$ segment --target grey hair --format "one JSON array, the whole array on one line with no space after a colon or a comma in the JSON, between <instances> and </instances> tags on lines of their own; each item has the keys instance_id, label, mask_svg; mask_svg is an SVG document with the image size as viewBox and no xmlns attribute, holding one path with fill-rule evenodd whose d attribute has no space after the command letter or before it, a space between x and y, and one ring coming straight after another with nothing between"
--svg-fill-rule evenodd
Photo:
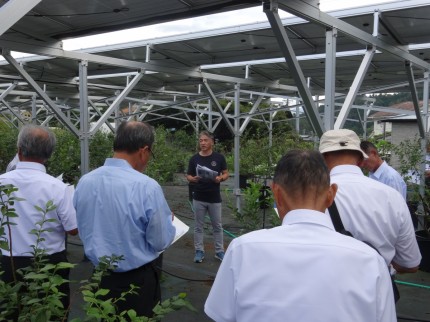
<instances>
[{"instance_id":1,"label":"grey hair","mask_svg":"<svg viewBox=\"0 0 430 322\"><path fill-rule=\"evenodd\" d=\"M56 138L53 132L48 128L36 125L30 124L26 124L20 131L17 142L17 146L21 153L23 157L30 158L39 159L43 161L48 160L51 156L54 150L56 143Z\"/></svg>"},{"instance_id":2,"label":"grey hair","mask_svg":"<svg viewBox=\"0 0 430 322\"><path fill-rule=\"evenodd\" d=\"M330 186L330 174L323 157L318 151L310 150L291 150L281 158L276 167L273 182L283 187L283 188L287 193L299 195L306 195L312 188L316 191L322 191Z\"/></svg>"},{"instance_id":3,"label":"grey hair","mask_svg":"<svg viewBox=\"0 0 430 322\"><path fill-rule=\"evenodd\" d=\"M202 136L206 136L213 140L214 142L214 134L208 131L204 130L205 131L201 131L199 134L199 139Z\"/></svg>"},{"instance_id":4,"label":"grey hair","mask_svg":"<svg viewBox=\"0 0 430 322\"><path fill-rule=\"evenodd\" d=\"M122 122L119 126L117 130L115 135L113 148L115 152L123 152L132 153L137 151L141 148L147 146L151 149L155 139L155 131L153 127L147 123L143 122L132 121L128 122Z\"/></svg>"}]
</instances>

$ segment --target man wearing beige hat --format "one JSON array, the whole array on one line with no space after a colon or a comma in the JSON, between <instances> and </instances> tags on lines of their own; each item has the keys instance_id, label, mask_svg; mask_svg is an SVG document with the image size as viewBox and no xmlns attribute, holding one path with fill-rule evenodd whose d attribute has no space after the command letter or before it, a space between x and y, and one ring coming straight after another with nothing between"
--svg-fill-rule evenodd
<instances>
[{"instance_id":1,"label":"man wearing beige hat","mask_svg":"<svg viewBox=\"0 0 430 322\"><path fill-rule=\"evenodd\" d=\"M369 243L377 249L388 265L391 265L392 273L413 273L417 271L421 260L421 255L416 240L414 229L409 211L405 201L400 193L391 187L365 176L358 166L362 160L368 157L360 148L360 140L355 132L345 129L326 131L321 138L319 148L330 170L331 183L338 184L338 190L335 201L341 219L346 230L352 233L355 238Z\"/></svg>"}]
</instances>

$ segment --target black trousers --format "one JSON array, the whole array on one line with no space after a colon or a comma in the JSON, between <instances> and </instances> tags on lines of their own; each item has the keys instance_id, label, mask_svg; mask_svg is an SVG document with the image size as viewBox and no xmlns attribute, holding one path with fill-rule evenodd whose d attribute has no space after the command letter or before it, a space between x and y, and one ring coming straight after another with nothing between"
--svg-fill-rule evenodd
<instances>
[{"instance_id":1,"label":"black trousers","mask_svg":"<svg viewBox=\"0 0 430 322\"><path fill-rule=\"evenodd\" d=\"M16 277L18 281L22 281L22 276L15 271L22 268L30 267L33 263L33 257L16 256L12 257L6 256L1 256L0 263L1 263L1 267L4 272L0 277L4 282L9 283L14 282L11 260L12 259L14 264L15 272ZM59 291L67 295L60 299L66 311L69 306L70 300L70 286L68 282L64 283L58 287ZM65 249L64 251L50 255L47 255L48 263L55 264L62 262L68 262ZM62 269L55 272L59 275L64 279L69 279L70 269ZM11 319L17 320L17 315Z\"/></svg>"},{"instance_id":2,"label":"black trousers","mask_svg":"<svg viewBox=\"0 0 430 322\"><path fill-rule=\"evenodd\" d=\"M126 292L130 290L130 284L132 284L139 287L136 294L130 294L125 297L125 301L116 301L117 311L119 313L125 310L134 309L137 313L138 316L153 317L153 309L161 300L160 276L160 272L158 268L161 261L161 256L153 261L133 270L125 272L111 272L107 275L102 277L100 288L110 290L109 294L106 295L106 298L119 298L123 292Z\"/></svg>"}]
</instances>

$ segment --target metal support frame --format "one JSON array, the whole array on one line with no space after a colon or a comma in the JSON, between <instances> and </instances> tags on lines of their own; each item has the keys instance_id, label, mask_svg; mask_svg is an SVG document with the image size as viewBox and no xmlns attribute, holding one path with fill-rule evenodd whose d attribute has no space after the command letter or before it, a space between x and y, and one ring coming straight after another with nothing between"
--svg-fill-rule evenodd
<instances>
[{"instance_id":1,"label":"metal support frame","mask_svg":"<svg viewBox=\"0 0 430 322\"><path fill-rule=\"evenodd\" d=\"M87 99L88 102L95 112L95 114L97 114L100 118L102 115L102 114L91 99ZM112 133L116 132L115 131L114 127L107 121L105 123L107 127L111 130ZM88 80L88 77L87 78Z\"/></svg>"},{"instance_id":2,"label":"metal support frame","mask_svg":"<svg viewBox=\"0 0 430 322\"><path fill-rule=\"evenodd\" d=\"M324 116L324 126L326 131L333 129L334 125L335 90L336 70L336 61L337 29L326 29L326 48L325 71L325 93Z\"/></svg>"},{"instance_id":3,"label":"metal support frame","mask_svg":"<svg viewBox=\"0 0 430 322\"><path fill-rule=\"evenodd\" d=\"M38 55L76 60L84 60L95 63L111 66L116 66L136 70L144 70L148 72L159 72L183 75L195 78L203 78L217 81L235 83L240 83L250 85L273 88L289 91L297 91L297 87L280 84L279 81L272 81L262 82L252 79L248 79L221 75L203 72L197 67L187 67L179 68L157 64L146 63L94 54L80 52L68 51L53 47L46 47L31 41L0 39L0 47L6 48L17 51L30 53Z\"/></svg>"},{"instance_id":4,"label":"metal support frame","mask_svg":"<svg viewBox=\"0 0 430 322\"><path fill-rule=\"evenodd\" d=\"M9 52L4 50L2 53L3 56L9 63L24 79L37 93L46 103L49 107L55 114L61 123L63 123L73 134L77 136L79 135L78 131L74 125L70 121L66 116L49 97L32 78L17 62L10 54Z\"/></svg>"},{"instance_id":5,"label":"metal support frame","mask_svg":"<svg viewBox=\"0 0 430 322\"><path fill-rule=\"evenodd\" d=\"M411 92L411 95L413 103L416 116L419 133L421 138L424 139L425 137L425 131L419 105L419 100L414 80L413 68L411 63L410 62L406 62L405 64L405 68L408 79Z\"/></svg>"},{"instance_id":6,"label":"metal support frame","mask_svg":"<svg viewBox=\"0 0 430 322\"><path fill-rule=\"evenodd\" d=\"M37 102L36 98L37 99L36 95L34 95L32 96L31 107L31 121L33 124L37 124Z\"/></svg>"},{"instance_id":7,"label":"metal support frame","mask_svg":"<svg viewBox=\"0 0 430 322\"><path fill-rule=\"evenodd\" d=\"M264 97L263 95L260 95L254 103L249 113L250 114L254 113L259 107ZM252 116L247 116L240 127L239 131L241 135L244 131L251 120ZM264 89L267 90L267 89L268 88Z\"/></svg>"},{"instance_id":8,"label":"metal support frame","mask_svg":"<svg viewBox=\"0 0 430 322\"><path fill-rule=\"evenodd\" d=\"M173 53L174 52L169 52L163 49L158 45L151 45L150 48L151 49L161 54L166 57L174 60L188 67L190 67L195 66L195 65L179 56Z\"/></svg>"},{"instance_id":9,"label":"metal support frame","mask_svg":"<svg viewBox=\"0 0 430 322\"><path fill-rule=\"evenodd\" d=\"M218 126L221 122L222 121L222 117L218 117L218 118L212 128L213 128L213 132L215 131ZM229 101L224 109L224 113L227 113L231 106L232 106L232 102L230 101Z\"/></svg>"},{"instance_id":10,"label":"metal support frame","mask_svg":"<svg viewBox=\"0 0 430 322\"><path fill-rule=\"evenodd\" d=\"M294 52L294 50L283 26L277 10L276 2L271 0L263 2L263 10L266 14L279 45L282 52L290 69L291 74L294 79L304 105L304 109L315 132L320 137L323 133L322 121L317 111L310 90L306 85L306 81L300 66Z\"/></svg>"},{"instance_id":11,"label":"metal support frame","mask_svg":"<svg viewBox=\"0 0 430 322\"><path fill-rule=\"evenodd\" d=\"M209 85L206 79L203 79L203 84L204 84L209 95L211 99L216 106L218 110L226 124L231 133L234 134L235 132L234 128L231 124L227 116L222 107L218 101L212 90Z\"/></svg>"},{"instance_id":12,"label":"metal support frame","mask_svg":"<svg viewBox=\"0 0 430 322\"><path fill-rule=\"evenodd\" d=\"M340 32L353 39L357 40L357 42L367 45L372 45L379 49L391 54L401 60L409 61L416 66L426 70L430 70L430 64L423 60L409 53L403 48L396 46L394 46L376 37L374 37L370 34L339 19L331 16L321 11L317 7L309 5L309 4L301 0L277 0L279 8L293 14L294 15L327 28L336 28Z\"/></svg>"},{"instance_id":13,"label":"metal support frame","mask_svg":"<svg viewBox=\"0 0 430 322\"><path fill-rule=\"evenodd\" d=\"M422 110L423 118L423 126L425 130L426 134L429 130L429 114L428 116L429 110L429 82L430 84L429 77L430 71L426 71L425 73L424 71L423 96L423 108L422 106L423 112Z\"/></svg>"},{"instance_id":14,"label":"metal support frame","mask_svg":"<svg viewBox=\"0 0 430 322\"><path fill-rule=\"evenodd\" d=\"M23 124L27 123L22 119L21 115L14 110L4 99L1 99L1 101L8 109L16 118L19 121Z\"/></svg>"},{"instance_id":15,"label":"metal support frame","mask_svg":"<svg viewBox=\"0 0 430 322\"><path fill-rule=\"evenodd\" d=\"M80 138L81 161L81 175L88 173L89 169L89 139L90 135L89 130L89 121L88 98L87 73L88 61L81 61L79 64L79 85L80 107L80 133L79 140Z\"/></svg>"},{"instance_id":16,"label":"metal support frame","mask_svg":"<svg viewBox=\"0 0 430 322\"><path fill-rule=\"evenodd\" d=\"M239 132L240 126L240 117L239 119L240 111L240 84L235 84L234 108L234 116L235 114L234 123L234 133L233 131L234 137L234 194L236 198L236 207L240 213L241 211L241 204L240 177L239 179L240 171L240 130Z\"/></svg>"},{"instance_id":17,"label":"metal support frame","mask_svg":"<svg viewBox=\"0 0 430 322\"><path fill-rule=\"evenodd\" d=\"M336 121L334 125L334 129L339 129L343 127L350 110L355 99L358 93L367 71L371 63L373 57L375 53L375 48L371 48L367 50L367 51L364 57L346 97L342 107L337 117Z\"/></svg>"},{"instance_id":18,"label":"metal support frame","mask_svg":"<svg viewBox=\"0 0 430 322\"><path fill-rule=\"evenodd\" d=\"M42 1L40 0L28 0L24 1L20 0L10 0L1 6L0 15L0 36L9 29L19 20L37 5Z\"/></svg>"},{"instance_id":19,"label":"metal support frame","mask_svg":"<svg viewBox=\"0 0 430 322\"><path fill-rule=\"evenodd\" d=\"M141 72L134 76L134 77L130 82L125 88L117 97L107 110L105 112L102 117L98 120L90 133L91 135L98 131L98 130L102 125L102 124L106 122L112 113L113 112L117 110L119 106L125 98L130 92L138 83L143 76L144 72L145 71L141 71Z\"/></svg>"}]
</instances>

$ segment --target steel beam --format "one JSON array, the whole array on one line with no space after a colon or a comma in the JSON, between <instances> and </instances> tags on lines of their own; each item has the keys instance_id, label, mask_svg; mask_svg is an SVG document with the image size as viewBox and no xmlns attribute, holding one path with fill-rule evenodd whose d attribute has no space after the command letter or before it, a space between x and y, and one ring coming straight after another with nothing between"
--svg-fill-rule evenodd
<instances>
[{"instance_id":1,"label":"steel beam","mask_svg":"<svg viewBox=\"0 0 430 322\"><path fill-rule=\"evenodd\" d=\"M161 48L157 45L151 45L150 48L155 51L161 54L166 57L176 61L188 67L197 66L189 61L171 52L169 52Z\"/></svg>"},{"instance_id":2,"label":"steel beam","mask_svg":"<svg viewBox=\"0 0 430 322\"><path fill-rule=\"evenodd\" d=\"M33 124L37 124L37 117L36 119L37 113L37 105L36 95L34 95L32 96L31 109L31 119Z\"/></svg>"},{"instance_id":3,"label":"steel beam","mask_svg":"<svg viewBox=\"0 0 430 322\"><path fill-rule=\"evenodd\" d=\"M250 111L249 112L250 116L247 116L244 121L240 127L239 132L240 130L240 134L243 134L244 131L251 120L252 116L251 116L259 107L264 97L265 96L260 95L254 103Z\"/></svg>"},{"instance_id":4,"label":"steel beam","mask_svg":"<svg viewBox=\"0 0 430 322\"><path fill-rule=\"evenodd\" d=\"M426 132L430 131L429 130L429 114L428 116L429 108L429 71L425 71L427 72L424 72L423 94L423 126Z\"/></svg>"},{"instance_id":5,"label":"steel beam","mask_svg":"<svg viewBox=\"0 0 430 322\"><path fill-rule=\"evenodd\" d=\"M8 88L3 91L0 95L0 100L4 100L7 95L12 91L13 91L16 86L17 86L17 82L13 82L12 84L8 84Z\"/></svg>"},{"instance_id":6,"label":"steel beam","mask_svg":"<svg viewBox=\"0 0 430 322\"><path fill-rule=\"evenodd\" d=\"M411 91L411 95L413 103L417 121L419 133L421 138L425 140L425 131L419 105L419 101L415 84L412 64L410 62L406 62L405 64L405 68L409 83L409 86Z\"/></svg>"},{"instance_id":7,"label":"steel beam","mask_svg":"<svg viewBox=\"0 0 430 322\"><path fill-rule=\"evenodd\" d=\"M60 122L64 124L71 132L77 136L79 135L78 131L74 125L70 121L66 116L49 97L32 78L16 61L10 54L9 52L3 51L2 54L3 56L9 63L23 78L36 92L46 103L58 118Z\"/></svg>"},{"instance_id":8,"label":"steel beam","mask_svg":"<svg viewBox=\"0 0 430 322\"><path fill-rule=\"evenodd\" d=\"M338 129L342 128L346 120L346 118L357 95L366 73L371 63L373 57L375 53L375 48L369 48L364 57L346 97L340 112L337 117L336 121L334 125L334 129Z\"/></svg>"},{"instance_id":9,"label":"steel beam","mask_svg":"<svg viewBox=\"0 0 430 322\"><path fill-rule=\"evenodd\" d=\"M142 70L155 72L168 73L180 75L184 75L195 78L204 78L224 82L245 84L279 89L287 91L297 91L297 87L281 84L277 81L269 81L265 82L242 78L226 76L204 72L201 71L198 67L194 68L189 67L179 68L174 67L128 60L82 52L67 51L62 49L39 45L33 43L28 44L23 41L13 41L0 39L0 47L22 52L52 57L70 59L79 61L83 60L104 65L117 66L136 70Z\"/></svg>"},{"instance_id":10,"label":"steel beam","mask_svg":"<svg viewBox=\"0 0 430 322\"><path fill-rule=\"evenodd\" d=\"M218 118L212 128L213 128L213 132L214 132L222 120L222 117L218 117ZM230 108L232 104L232 103L233 102L229 101L224 109L224 113L227 113Z\"/></svg>"},{"instance_id":11,"label":"steel beam","mask_svg":"<svg viewBox=\"0 0 430 322\"><path fill-rule=\"evenodd\" d=\"M106 122L111 114L118 109L119 106L124 99L130 92L138 83L143 76L144 72L145 71L141 71L140 73L135 76L134 77L126 87L117 97L107 110L105 112L102 117L98 120L93 128L90 133L92 136L102 125L102 124Z\"/></svg>"},{"instance_id":12,"label":"steel beam","mask_svg":"<svg viewBox=\"0 0 430 322\"><path fill-rule=\"evenodd\" d=\"M334 123L334 114L335 92L336 68L337 30L335 29L326 29L326 47L325 70L325 93L324 116L324 127L326 131L333 129Z\"/></svg>"},{"instance_id":13,"label":"steel beam","mask_svg":"<svg viewBox=\"0 0 430 322\"><path fill-rule=\"evenodd\" d=\"M235 91L234 106L235 110L234 115L235 116L234 123L234 132L233 130L234 138L234 194L236 198L236 207L239 213L241 212L241 201L240 178L240 130L239 132L240 126L240 121L239 117L240 113L240 84L235 84Z\"/></svg>"},{"instance_id":14,"label":"steel beam","mask_svg":"<svg viewBox=\"0 0 430 322\"><path fill-rule=\"evenodd\" d=\"M323 133L322 121L320 117L317 113L316 107L313 101L312 95L306 84L306 81L300 66L295 55L294 50L277 11L276 4L272 1L265 1L263 4L263 10L267 16L282 52L290 69L291 74L294 79L301 97L304 103L304 109L315 132L320 138Z\"/></svg>"},{"instance_id":15,"label":"steel beam","mask_svg":"<svg viewBox=\"0 0 430 322\"><path fill-rule=\"evenodd\" d=\"M224 113L223 109L215 95L209 85L206 79L203 79L203 83L205 86L208 93L211 98L211 99L215 104L218 110L225 122L228 128L233 135L234 135L235 131L233 126L231 124L226 113Z\"/></svg>"},{"instance_id":16,"label":"steel beam","mask_svg":"<svg viewBox=\"0 0 430 322\"><path fill-rule=\"evenodd\" d=\"M1 6L0 11L0 36L4 33L9 29L19 20L24 16L38 4L42 1L40 0L10 0Z\"/></svg>"},{"instance_id":17,"label":"steel beam","mask_svg":"<svg viewBox=\"0 0 430 322\"><path fill-rule=\"evenodd\" d=\"M102 115L102 114L91 99L88 99L88 102L94 110L96 115L97 114L100 118ZM112 126L107 120L105 123L107 127L111 130L112 133L115 133L115 129Z\"/></svg>"},{"instance_id":18,"label":"steel beam","mask_svg":"<svg viewBox=\"0 0 430 322\"><path fill-rule=\"evenodd\" d=\"M81 161L81 176L89 172L89 135L90 137L89 128L89 122L88 99L87 72L88 62L82 60L79 64L79 80L80 112L80 133L79 140L80 138Z\"/></svg>"},{"instance_id":19,"label":"steel beam","mask_svg":"<svg viewBox=\"0 0 430 322\"><path fill-rule=\"evenodd\" d=\"M15 111L3 98L1 101L8 109L17 119L18 120L23 124L25 124L25 122L22 118L20 114Z\"/></svg>"},{"instance_id":20,"label":"steel beam","mask_svg":"<svg viewBox=\"0 0 430 322\"><path fill-rule=\"evenodd\" d=\"M379 49L391 54L402 60L408 61L425 70L430 70L430 64L423 60L409 53L401 47L394 46L378 38L374 37L370 34L339 19L329 15L321 11L317 8L306 3L300 0L277 0L279 8L311 22L318 24L326 28L336 28L338 31L355 40L366 45L372 45Z\"/></svg>"}]
</instances>

